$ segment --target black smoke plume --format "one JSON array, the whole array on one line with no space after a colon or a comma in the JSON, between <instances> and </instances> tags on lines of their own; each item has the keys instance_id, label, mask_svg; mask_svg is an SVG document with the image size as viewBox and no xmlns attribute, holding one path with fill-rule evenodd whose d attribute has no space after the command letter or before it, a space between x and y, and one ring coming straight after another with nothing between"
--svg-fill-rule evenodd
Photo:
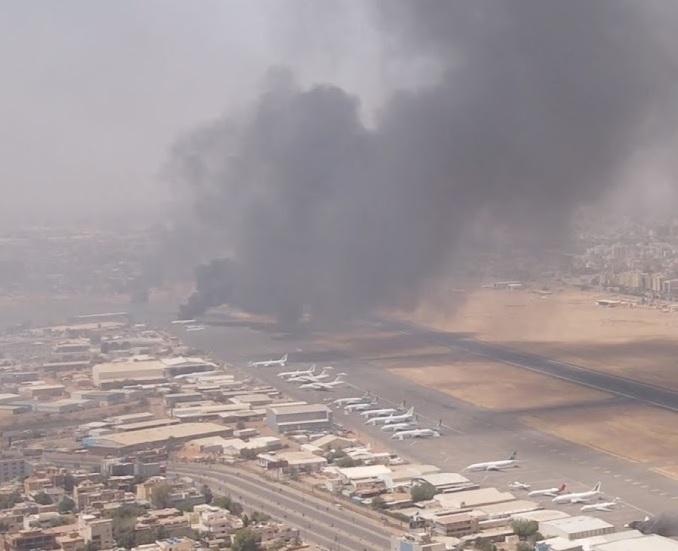
<instances>
[{"instance_id":1,"label":"black smoke plume","mask_svg":"<svg viewBox=\"0 0 678 551\"><path fill-rule=\"evenodd\" d=\"M393 94L381 109L372 128L362 122L359 98L332 84L301 87L286 70L271 73L262 92L243 113L218 120L179 141L173 157L175 176L189 193L203 223L222 236L237 265L236 289L227 284L228 293L248 308L295 319L306 308L315 318L334 319L360 315L377 307L412 305L431 279L445 273L472 227L477 229L480 221L516 237L546 244L564 233L575 210L615 189L635 152L662 146L675 137L676 59L673 36L678 33L675 5L670 2L615 0L545 2L541 0L422 0L377 2L379 36L400 59L428 59L437 72L426 85Z\"/></svg>"},{"instance_id":2,"label":"black smoke plume","mask_svg":"<svg viewBox=\"0 0 678 551\"><path fill-rule=\"evenodd\" d=\"M628 527L639 531L644 534L655 534L666 537L678 537L678 513L665 513L643 521L634 521L629 523Z\"/></svg>"}]
</instances>

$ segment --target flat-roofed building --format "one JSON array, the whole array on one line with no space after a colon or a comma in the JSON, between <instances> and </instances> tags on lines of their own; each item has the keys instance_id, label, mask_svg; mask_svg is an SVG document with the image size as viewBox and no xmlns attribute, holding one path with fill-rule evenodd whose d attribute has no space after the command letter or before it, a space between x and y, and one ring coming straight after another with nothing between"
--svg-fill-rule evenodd
<instances>
[{"instance_id":1,"label":"flat-roofed building","mask_svg":"<svg viewBox=\"0 0 678 551\"><path fill-rule=\"evenodd\" d=\"M595 551L678 551L678 541L657 535L644 535L641 537L633 538L596 545Z\"/></svg>"},{"instance_id":2,"label":"flat-roofed building","mask_svg":"<svg viewBox=\"0 0 678 551\"><path fill-rule=\"evenodd\" d=\"M318 431L329 430L333 424L333 414L329 407L321 404L287 405L281 405L270 406L266 408L266 417L268 426L281 433L306 430L309 431Z\"/></svg>"},{"instance_id":3,"label":"flat-roofed building","mask_svg":"<svg viewBox=\"0 0 678 551\"><path fill-rule=\"evenodd\" d=\"M542 544L549 546L545 548L549 551L583 551L583 547L580 543L561 537L556 537L543 540Z\"/></svg>"},{"instance_id":4,"label":"flat-roofed building","mask_svg":"<svg viewBox=\"0 0 678 551\"><path fill-rule=\"evenodd\" d=\"M311 472L318 471L327 465L327 460L312 453L301 451L291 451L287 452L265 453L257 455L258 465L266 469L275 468L279 468L284 471Z\"/></svg>"},{"instance_id":5,"label":"flat-roofed building","mask_svg":"<svg viewBox=\"0 0 678 551\"><path fill-rule=\"evenodd\" d=\"M94 385L101 389L119 388L126 385L157 383L166 381L165 373L166 365L158 360L135 360L124 362L112 362L99 364L92 366L92 380Z\"/></svg>"},{"instance_id":6,"label":"flat-roofed building","mask_svg":"<svg viewBox=\"0 0 678 551\"><path fill-rule=\"evenodd\" d=\"M503 503L515 500L515 496L509 492L501 492L495 488L484 488L482 489L435 495L434 499L439 502L441 507L445 509L453 509L474 508L497 503Z\"/></svg>"},{"instance_id":7,"label":"flat-roofed building","mask_svg":"<svg viewBox=\"0 0 678 551\"><path fill-rule=\"evenodd\" d=\"M50 550L57 549L58 545L56 541L56 534L52 531L45 531L41 529L34 529L30 530L21 530L17 532L4 535L4 547L5 551L22 551L45 550Z\"/></svg>"},{"instance_id":8,"label":"flat-roofed building","mask_svg":"<svg viewBox=\"0 0 678 551\"><path fill-rule=\"evenodd\" d=\"M518 513L512 516L513 520L517 520L534 521L538 523L571 517L571 515L563 511L550 509L540 509L542 510L537 510Z\"/></svg>"},{"instance_id":9,"label":"flat-roofed building","mask_svg":"<svg viewBox=\"0 0 678 551\"><path fill-rule=\"evenodd\" d=\"M436 518L434 521L435 532L440 535L461 538L465 536L473 534L478 531L478 521L471 515L464 513L459 513Z\"/></svg>"},{"instance_id":10,"label":"flat-roofed building","mask_svg":"<svg viewBox=\"0 0 678 551\"><path fill-rule=\"evenodd\" d=\"M114 425L114 432L128 432L163 427L179 424L181 422L176 419L152 419L150 420L133 423Z\"/></svg>"},{"instance_id":11,"label":"flat-roofed building","mask_svg":"<svg viewBox=\"0 0 678 551\"><path fill-rule=\"evenodd\" d=\"M241 394L231 398L230 401L235 404L244 404L253 407L259 407L268 405L272 403L272 398L265 394Z\"/></svg>"},{"instance_id":12,"label":"flat-roofed building","mask_svg":"<svg viewBox=\"0 0 678 551\"><path fill-rule=\"evenodd\" d=\"M0 393L0 404L9 404L17 400L21 400L22 399L21 395L17 394L9 393Z\"/></svg>"},{"instance_id":13,"label":"flat-roofed building","mask_svg":"<svg viewBox=\"0 0 678 551\"><path fill-rule=\"evenodd\" d=\"M492 519L509 518L517 514L529 512L538 510L540 507L539 503L527 500L514 500L510 501L485 505L477 507L477 512L482 513L481 520Z\"/></svg>"},{"instance_id":14,"label":"flat-roofed building","mask_svg":"<svg viewBox=\"0 0 678 551\"><path fill-rule=\"evenodd\" d=\"M583 551L596 551L597 546L607 543L610 543L618 541L628 541L645 536L638 530L625 530L625 531L608 534L575 540L582 545Z\"/></svg>"},{"instance_id":15,"label":"flat-roofed building","mask_svg":"<svg viewBox=\"0 0 678 551\"><path fill-rule=\"evenodd\" d=\"M453 492L478 488L478 485L472 482L467 478L461 474L448 472L439 472L425 475L412 480L413 484L427 483L431 485L435 488L437 493L444 493Z\"/></svg>"},{"instance_id":16,"label":"flat-roofed building","mask_svg":"<svg viewBox=\"0 0 678 551\"><path fill-rule=\"evenodd\" d=\"M34 385L27 385L19 388L19 393L24 396L33 399L39 399L61 397L64 393L65 389L64 385L58 384L38 384Z\"/></svg>"},{"instance_id":17,"label":"flat-roofed building","mask_svg":"<svg viewBox=\"0 0 678 551\"><path fill-rule=\"evenodd\" d=\"M558 519L540 523L539 530L545 537L561 537L572 540L579 539L608 534L615 532L615 527L611 524L601 519L587 516L574 516L568 518Z\"/></svg>"},{"instance_id":18,"label":"flat-roofed building","mask_svg":"<svg viewBox=\"0 0 678 551\"><path fill-rule=\"evenodd\" d=\"M23 478L31 472L31 465L24 459L22 455L8 452L4 453L0 452L0 485L10 481Z\"/></svg>"},{"instance_id":19,"label":"flat-roofed building","mask_svg":"<svg viewBox=\"0 0 678 551\"><path fill-rule=\"evenodd\" d=\"M171 443L177 445L194 439L212 436L224 436L232 434L232 428L214 423L185 423L175 425L111 434L99 437L92 437L83 439L82 444L95 453L107 454L112 453L122 454L145 449L162 447Z\"/></svg>"}]
</instances>

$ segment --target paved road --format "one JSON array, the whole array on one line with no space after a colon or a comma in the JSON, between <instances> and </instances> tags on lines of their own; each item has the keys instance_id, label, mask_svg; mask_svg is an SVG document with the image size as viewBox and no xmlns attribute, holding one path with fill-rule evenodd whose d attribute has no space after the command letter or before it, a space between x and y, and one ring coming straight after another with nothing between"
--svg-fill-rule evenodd
<instances>
[{"instance_id":1,"label":"paved road","mask_svg":"<svg viewBox=\"0 0 678 551\"><path fill-rule=\"evenodd\" d=\"M299 529L303 538L333 550L358 551L362 549L373 551L387 549L390 543L387 533L373 522L352 512L340 510L321 500L313 498L285 485L269 482L262 478L226 467L176 464L171 468L171 472L189 476L199 482L208 484L215 490L226 492L249 507L256 508Z\"/></svg>"},{"instance_id":2,"label":"paved road","mask_svg":"<svg viewBox=\"0 0 678 551\"><path fill-rule=\"evenodd\" d=\"M623 397L632 399L678 413L678 393L664 388L562 362L553 361L540 356L477 341L449 333L435 331L429 328L413 324L387 320L377 320L374 324L385 330L416 336L428 343L459 350L495 361L541 373L553 377L565 380Z\"/></svg>"}]
</instances>

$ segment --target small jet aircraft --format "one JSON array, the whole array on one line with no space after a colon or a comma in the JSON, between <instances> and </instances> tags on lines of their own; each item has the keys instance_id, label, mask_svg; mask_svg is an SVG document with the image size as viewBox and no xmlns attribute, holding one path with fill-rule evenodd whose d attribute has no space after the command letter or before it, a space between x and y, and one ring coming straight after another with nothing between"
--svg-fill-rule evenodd
<instances>
[{"instance_id":1,"label":"small jet aircraft","mask_svg":"<svg viewBox=\"0 0 678 551\"><path fill-rule=\"evenodd\" d=\"M288 358L288 354L284 354L279 360L272 360L262 361L256 362L252 361L248 363L248 367L264 367L279 366L283 367L286 365Z\"/></svg>"},{"instance_id":2,"label":"small jet aircraft","mask_svg":"<svg viewBox=\"0 0 678 551\"><path fill-rule=\"evenodd\" d=\"M171 322L171 324L176 325L185 325L196 324L198 320L193 319L189 319L191 320L175 320Z\"/></svg>"},{"instance_id":3,"label":"small jet aircraft","mask_svg":"<svg viewBox=\"0 0 678 551\"><path fill-rule=\"evenodd\" d=\"M353 404L350 404L344 407L345 412L348 413L355 412L359 412L367 410L372 409L378 405L377 401L375 400L371 402L365 402Z\"/></svg>"},{"instance_id":4,"label":"small jet aircraft","mask_svg":"<svg viewBox=\"0 0 678 551\"><path fill-rule=\"evenodd\" d=\"M617 496L613 501L609 502L594 504L585 505L581 507L580 511L584 512L589 511L596 511L609 512L616 508L617 504L621 501Z\"/></svg>"},{"instance_id":5,"label":"small jet aircraft","mask_svg":"<svg viewBox=\"0 0 678 551\"><path fill-rule=\"evenodd\" d=\"M340 398L333 401L333 404L341 407L356 404L362 404L372 402L373 399L368 391L361 397Z\"/></svg>"},{"instance_id":6,"label":"small jet aircraft","mask_svg":"<svg viewBox=\"0 0 678 551\"><path fill-rule=\"evenodd\" d=\"M528 493L528 497L535 497L542 496L555 497L562 494L566 488L566 484L562 483L560 487L556 487L552 488L534 490Z\"/></svg>"},{"instance_id":7,"label":"small jet aircraft","mask_svg":"<svg viewBox=\"0 0 678 551\"><path fill-rule=\"evenodd\" d=\"M528 484L522 483L518 481L513 482L509 484L509 489L514 490L529 490L531 486Z\"/></svg>"},{"instance_id":8,"label":"small jet aircraft","mask_svg":"<svg viewBox=\"0 0 678 551\"><path fill-rule=\"evenodd\" d=\"M363 417L367 419L374 417L384 416L394 414L399 414L403 412L404 405L404 401L399 408L392 408L372 409L363 411L359 414Z\"/></svg>"},{"instance_id":9,"label":"small jet aircraft","mask_svg":"<svg viewBox=\"0 0 678 551\"><path fill-rule=\"evenodd\" d=\"M557 496L552 499L552 502L557 504L578 503L586 503L595 500L600 499L602 495L601 488L602 487L601 482L598 482L591 490L582 492L565 494Z\"/></svg>"},{"instance_id":10,"label":"small jet aircraft","mask_svg":"<svg viewBox=\"0 0 678 551\"><path fill-rule=\"evenodd\" d=\"M429 438L433 437L436 438L441 436L440 429L442 426L442 421L439 421L437 425L433 428L427 429L421 429L421 428L399 431L395 432L390 438L394 439L402 440L410 438Z\"/></svg>"},{"instance_id":11,"label":"small jet aircraft","mask_svg":"<svg viewBox=\"0 0 678 551\"><path fill-rule=\"evenodd\" d=\"M284 378L288 378L307 375L313 375L316 368L316 364L313 364L309 369L305 370L300 370L283 372L277 373L277 377Z\"/></svg>"},{"instance_id":12,"label":"small jet aircraft","mask_svg":"<svg viewBox=\"0 0 678 551\"><path fill-rule=\"evenodd\" d=\"M390 424L386 424L381 427L381 431L394 432L412 430L419 428L419 423L413 420L413 421L397 423Z\"/></svg>"},{"instance_id":13,"label":"small jet aircraft","mask_svg":"<svg viewBox=\"0 0 678 551\"><path fill-rule=\"evenodd\" d=\"M286 382L307 383L319 382L330 377L330 373L334 368L330 366L323 368L320 374L316 375L309 374L307 375L301 375L293 377L288 378Z\"/></svg>"},{"instance_id":14,"label":"small jet aircraft","mask_svg":"<svg viewBox=\"0 0 678 551\"><path fill-rule=\"evenodd\" d=\"M512 455L508 459L504 460L492 461L488 462L478 463L467 466L465 470L470 471L498 471L506 468L513 467L517 466L518 461L517 458L517 452L514 451Z\"/></svg>"},{"instance_id":15,"label":"small jet aircraft","mask_svg":"<svg viewBox=\"0 0 678 551\"><path fill-rule=\"evenodd\" d=\"M312 390L327 391L332 391L336 387L343 385L347 381L343 380L347 373L339 373L334 381L325 383L323 382L311 382L300 385L300 389Z\"/></svg>"},{"instance_id":16,"label":"small jet aircraft","mask_svg":"<svg viewBox=\"0 0 678 551\"><path fill-rule=\"evenodd\" d=\"M376 425L389 424L403 422L408 421L414 418L414 409L412 406L408 411L402 414L397 415L393 413L387 416L370 417L364 424L371 425Z\"/></svg>"}]
</instances>

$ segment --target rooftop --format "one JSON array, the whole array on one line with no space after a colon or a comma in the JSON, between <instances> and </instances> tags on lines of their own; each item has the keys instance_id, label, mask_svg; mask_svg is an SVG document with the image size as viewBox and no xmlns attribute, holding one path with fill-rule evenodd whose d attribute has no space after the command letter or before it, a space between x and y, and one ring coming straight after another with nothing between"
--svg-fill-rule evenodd
<instances>
[{"instance_id":1,"label":"rooftop","mask_svg":"<svg viewBox=\"0 0 678 551\"><path fill-rule=\"evenodd\" d=\"M291 405L277 404L266 408L277 415L290 415L302 413L324 412L328 414L331 410L325 405L321 404L311 404Z\"/></svg>"},{"instance_id":2,"label":"rooftop","mask_svg":"<svg viewBox=\"0 0 678 551\"><path fill-rule=\"evenodd\" d=\"M90 438L82 442L91 447L102 446L121 447L132 446L147 443L159 443L164 442L171 438L179 438L183 439L193 437L198 438L212 435L216 435L230 430L227 426L214 423L185 423L175 425L159 427L122 433L110 434L100 437Z\"/></svg>"},{"instance_id":3,"label":"rooftop","mask_svg":"<svg viewBox=\"0 0 678 551\"><path fill-rule=\"evenodd\" d=\"M678 551L678 541L666 538L656 535L646 535L641 537L601 544L596 546L596 551L636 551L640 550L655 551Z\"/></svg>"},{"instance_id":4,"label":"rooftop","mask_svg":"<svg viewBox=\"0 0 678 551\"><path fill-rule=\"evenodd\" d=\"M613 528L613 525L599 518L581 515L583 516L575 516L567 518L553 520L543 523L545 525L557 528L568 533L576 533Z\"/></svg>"}]
</instances>

